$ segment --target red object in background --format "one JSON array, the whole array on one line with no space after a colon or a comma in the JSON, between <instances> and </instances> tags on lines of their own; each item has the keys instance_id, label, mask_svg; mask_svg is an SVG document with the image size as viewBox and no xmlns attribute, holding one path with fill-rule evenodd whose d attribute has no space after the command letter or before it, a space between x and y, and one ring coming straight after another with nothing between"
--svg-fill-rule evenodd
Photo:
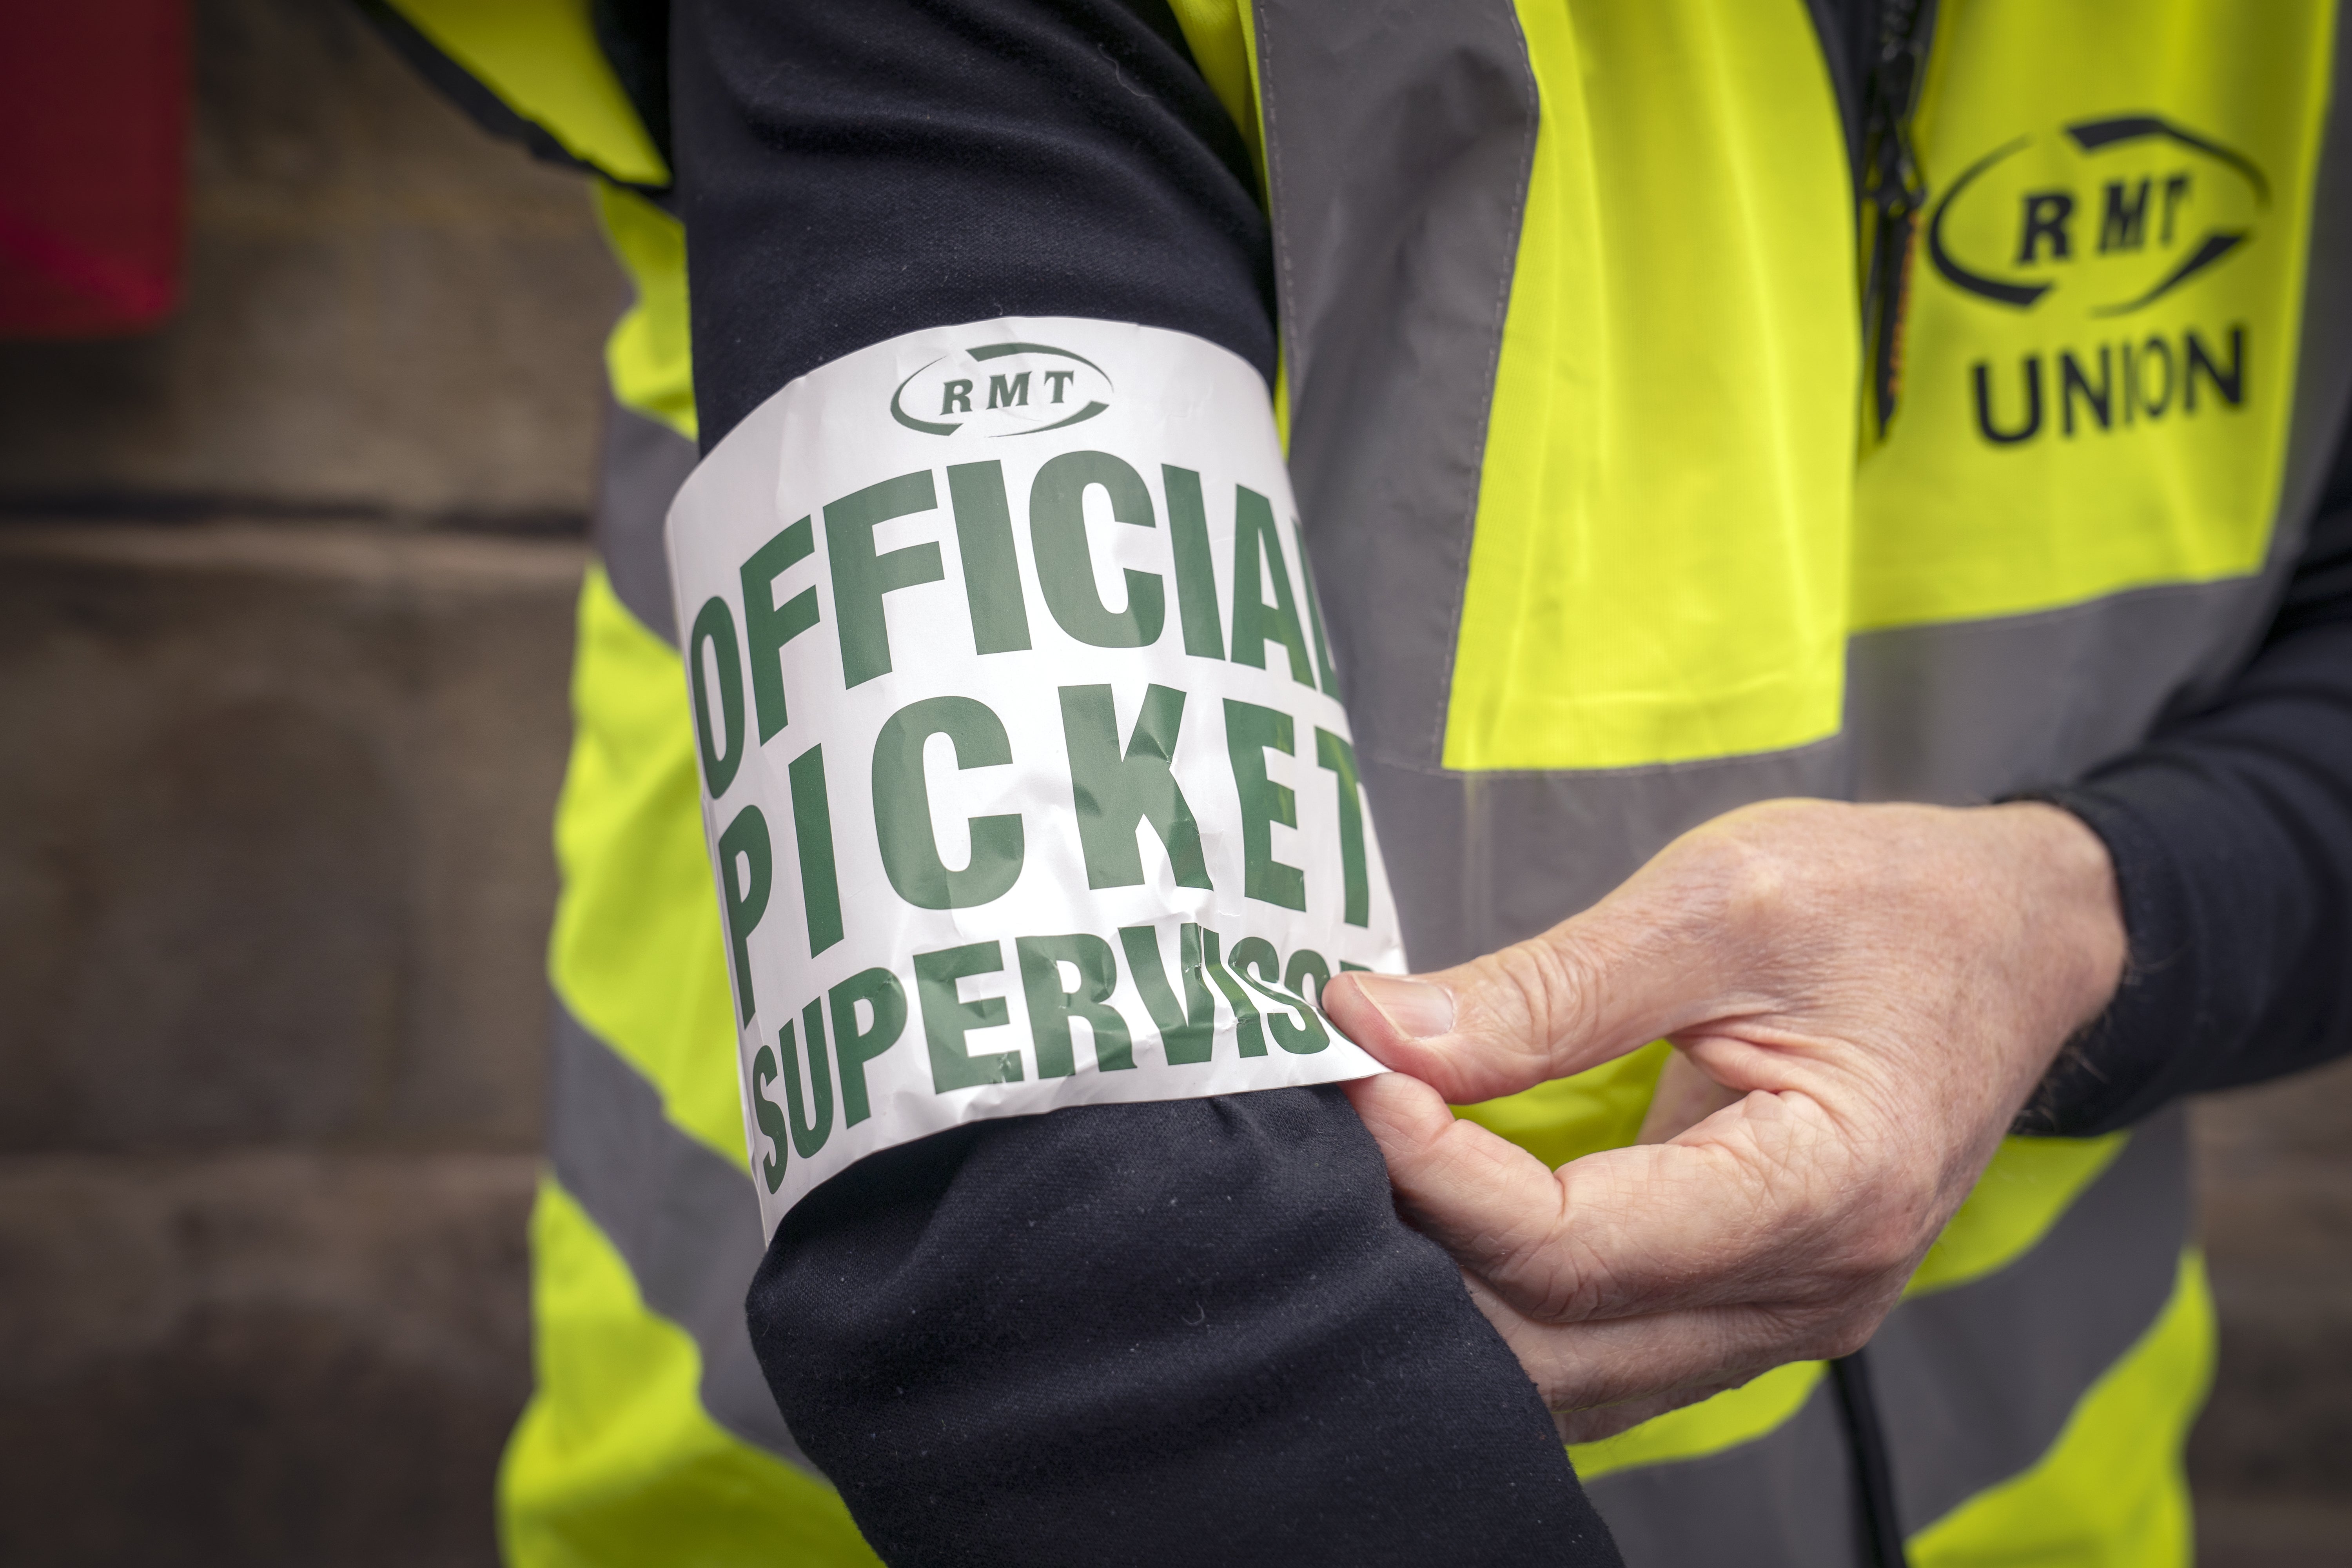
<instances>
[{"instance_id":1,"label":"red object in background","mask_svg":"<svg viewBox=\"0 0 2352 1568\"><path fill-rule=\"evenodd\" d=\"M185 0L0 0L0 336L52 338L108 335L142 330L158 323L177 303L185 202L189 78L189 29Z\"/></svg>"}]
</instances>

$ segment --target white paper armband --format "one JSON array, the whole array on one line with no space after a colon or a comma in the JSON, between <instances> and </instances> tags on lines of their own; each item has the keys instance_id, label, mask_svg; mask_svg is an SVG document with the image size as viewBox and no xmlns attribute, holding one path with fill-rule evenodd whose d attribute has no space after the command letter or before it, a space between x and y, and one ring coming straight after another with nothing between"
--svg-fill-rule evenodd
<instances>
[{"instance_id":1,"label":"white paper armband","mask_svg":"<svg viewBox=\"0 0 2352 1568\"><path fill-rule=\"evenodd\" d=\"M1183 333L1085 319L1004 320L909 334L836 360L782 388L705 458L671 508L668 542L737 1010L747 1140L766 1230L813 1186L864 1155L964 1122L1087 1103L1166 1100L1356 1079L1381 1070L1304 1000L1341 967L1402 968L1394 908L1363 799L1264 384L1237 355Z\"/></svg>"}]
</instances>

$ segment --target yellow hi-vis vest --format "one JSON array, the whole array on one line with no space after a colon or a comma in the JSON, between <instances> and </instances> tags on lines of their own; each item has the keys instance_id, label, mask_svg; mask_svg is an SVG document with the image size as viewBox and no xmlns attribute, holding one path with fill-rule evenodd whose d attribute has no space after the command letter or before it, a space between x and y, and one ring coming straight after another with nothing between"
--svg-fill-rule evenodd
<instances>
[{"instance_id":1,"label":"yellow hi-vis vest","mask_svg":"<svg viewBox=\"0 0 2352 1568\"><path fill-rule=\"evenodd\" d=\"M2259 637L2304 534L2352 387L2352 121L2329 113L2342 42L2322 0L1942 1L1913 136L1927 184L1906 300L1899 411L1883 431L1862 410L1855 203L1847 136L1813 21L1797 0L1485 0L1373 10L1342 0L1172 0L1200 67L1256 148L1275 228L1291 467L1413 962L1433 967L1531 933L1588 904L1681 830L1742 802L1779 795L1976 802L2080 774L2219 689ZM838 1500L794 1447L751 1360L740 1305L761 1249L737 1101L732 1021L657 531L694 430L680 233L635 186L667 178L572 0L400 0L414 26L605 181L597 199L639 293L608 353L619 416L595 571L582 595L574 753L556 826L565 884L550 965L559 1001L550 1171L534 1224L539 1384L500 1479L503 1541L515 1563L870 1562ZM1898 1513L1915 1564L2163 1564L2190 1557L2180 1449L2210 1366L2210 1313L2189 1231L2184 1139L2177 1112L2125 1136L2008 1142L1871 1345ZM1572 1455L1632 1564L1855 1563L1852 1467L1823 1367L1801 1363ZM1632 1138L1660 1064L1660 1047L1468 1113L1556 1163Z\"/></svg>"}]
</instances>

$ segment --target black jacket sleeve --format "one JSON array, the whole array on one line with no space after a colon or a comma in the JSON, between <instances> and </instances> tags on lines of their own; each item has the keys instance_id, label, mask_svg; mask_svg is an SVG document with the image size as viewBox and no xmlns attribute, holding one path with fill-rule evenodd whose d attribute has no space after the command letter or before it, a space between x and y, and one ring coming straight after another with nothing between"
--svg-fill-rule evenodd
<instances>
[{"instance_id":1,"label":"black jacket sleeve","mask_svg":"<svg viewBox=\"0 0 2352 1568\"><path fill-rule=\"evenodd\" d=\"M2082 817L2106 842L2115 862L2130 944L2126 981L2107 1013L2061 1058L2020 1126L2024 1131L2084 1135L2127 1126L2181 1096L2271 1079L2352 1052L2352 441L2340 441L2331 477L2278 614L2253 658L2210 707L2162 728L2147 744L2075 784L2042 794Z\"/></svg>"},{"instance_id":2,"label":"black jacket sleeve","mask_svg":"<svg viewBox=\"0 0 2352 1568\"><path fill-rule=\"evenodd\" d=\"M973 1125L870 1158L818 1188L779 1227L748 1301L753 1344L794 1436L839 1488L867 1539L893 1563L1614 1563L1532 1386L1438 1249L1396 1219L1378 1151L1339 1092L1322 1089L1063 1111ZM787 380L861 346L919 328L1021 313L1088 316L1186 331L1274 372L1270 243L1241 138L1196 71L1162 0L683 1L673 12L670 117L688 254L697 397L707 447Z\"/></svg>"}]
</instances>

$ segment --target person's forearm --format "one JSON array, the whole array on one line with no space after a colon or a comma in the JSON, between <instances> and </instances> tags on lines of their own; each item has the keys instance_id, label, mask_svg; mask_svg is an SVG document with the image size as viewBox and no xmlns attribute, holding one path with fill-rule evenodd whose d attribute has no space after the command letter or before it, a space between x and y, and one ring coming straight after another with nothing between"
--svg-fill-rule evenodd
<instances>
[{"instance_id":1,"label":"person's forearm","mask_svg":"<svg viewBox=\"0 0 2352 1568\"><path fill-rule=\"evenodd\" d=\"M2270 1079L2352 1052L2352 477L2343 457L2282 613L2265 645L2214 705L2080 783L2042 794L2080 816L2110 847L2131 942L2131 968L2108 1012L2062 1057L2020 1124L2024 1131L2085 1135L2129 1125L2183 1095Z\"/></svg>"},{"instance_id":2,"label":"person's forearm","mask_svg":"<svg viewBox=\"0 0 2352 1568\"><path fill-rule=\"evenodd\" d=\"M1435 1246L1396 1220L1379 1152L1339 1090L1299 1089L1202 1100L1083 1108L971 1127L869 1158L816 1191L785 1219L750 1296L753 1343L795 1436L837 1485L873 1546L891 1563L1599 1563L1616 1558L1571 1480L1536 1391Z\"/></svg>"}]
</instances>

